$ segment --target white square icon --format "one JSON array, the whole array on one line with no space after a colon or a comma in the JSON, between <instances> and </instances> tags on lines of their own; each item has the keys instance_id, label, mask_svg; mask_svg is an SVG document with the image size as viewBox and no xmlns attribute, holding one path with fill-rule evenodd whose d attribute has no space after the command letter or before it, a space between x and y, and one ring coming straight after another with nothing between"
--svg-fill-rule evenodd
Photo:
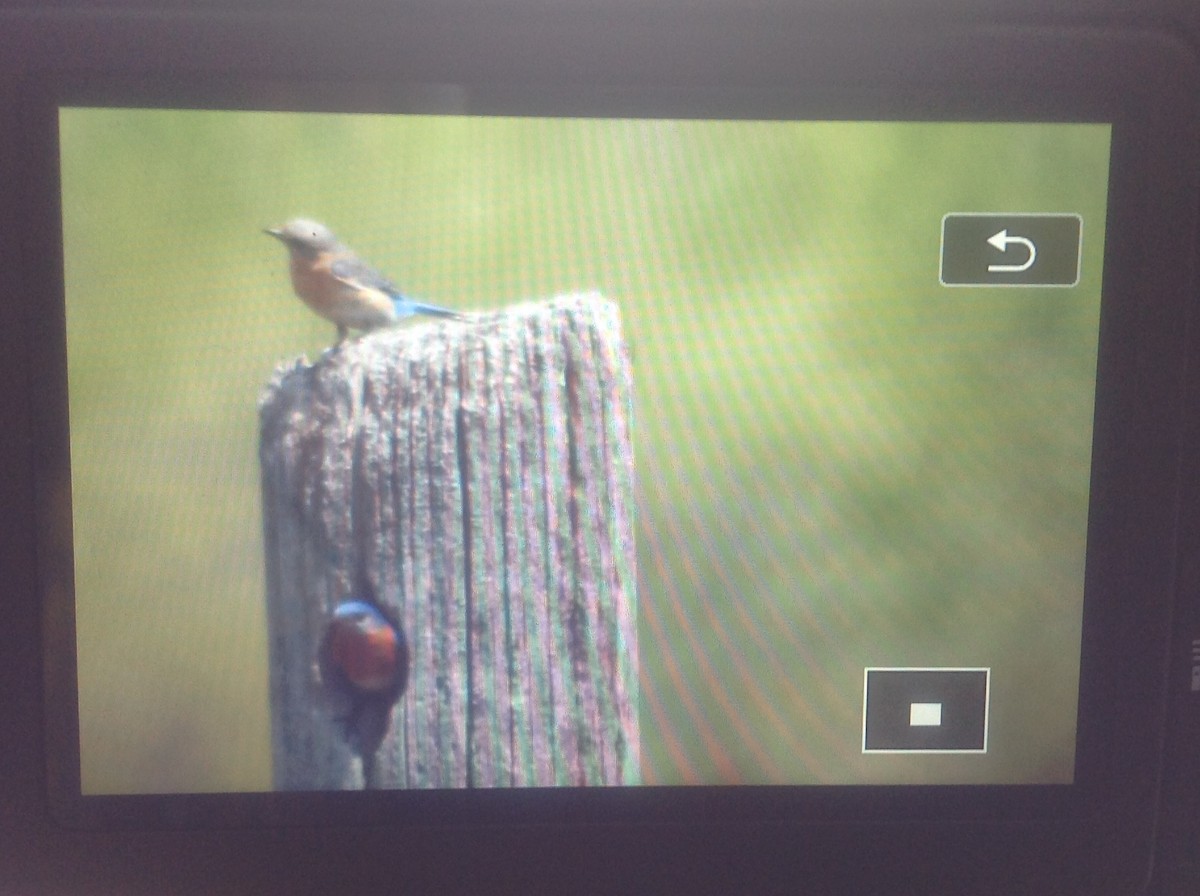
<instances>
[{"instance_id":1,"label":"white square icon","mask_svg":"<svg viewBox=\"0 0 1200 896\"><path fill-rule=\"evenodd\" d=\"M941 725L942 713L942 703L924 703L912 702L910 706L910 727L935 727Z\"/></svg>"}]
</instances>

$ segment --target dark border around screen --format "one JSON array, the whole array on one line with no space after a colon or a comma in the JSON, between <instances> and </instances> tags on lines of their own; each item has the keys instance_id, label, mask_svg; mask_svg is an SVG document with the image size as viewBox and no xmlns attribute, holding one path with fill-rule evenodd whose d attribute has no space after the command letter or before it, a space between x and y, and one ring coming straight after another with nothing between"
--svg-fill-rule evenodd
<instances>
[{"instance_id":1,"label":"dark border around screen","mask_svg":"<svg viewBox=\"0 0 1200 896\"><path fill-rule=\"evenodd\" d=\"M243 65L242 73L122 72L116 64L97 72L51 72L29 77L24 94L29 219L25 299L35 428L39 593L44 622L43 657L47 788L52 815L67 827L149 830L178 827L375 826L456 830L492 826L613 826L682 841L685 831L766 825L810 831L816 845L832 831L901 823L932 838L939 831L998 874L1005 862L984 857L982 844L1002 828L1035 854L1044 839L1058 839L1060 855L1039 854L1038 862L1073 861L1102 841L1127 874L1144 875L1150 846L1164 727L1169 636L1172 614L1184 384L1195 209L1194 119L1195 71L1187 53L1158 38L1116 37L1100 32L1003 31L879 37L879 51L840 56L838 42L816 34L788 42L776 34L757 63L728 73L705 70L695 52L676 48L656 63L622 44L638 63L624 70L622 52L603 53L553 89L544 86L563 61L538 58L490 79L492 60L409 61L384 77L366 68L345 79L326 78L321 68ZM357 111L748 117L861 120L1105 121L1114 123L1096 410L1075 785L1037 786L640 788L464 792L302 793L81 797L72 600L69 496L57 488L67 468L64 320L54 116L59 101L74 104ZM1146 42L1161 46L1158 55L1144 53ZM389 84L408 85L394 98Z\"/></svg>"}]
</instances>

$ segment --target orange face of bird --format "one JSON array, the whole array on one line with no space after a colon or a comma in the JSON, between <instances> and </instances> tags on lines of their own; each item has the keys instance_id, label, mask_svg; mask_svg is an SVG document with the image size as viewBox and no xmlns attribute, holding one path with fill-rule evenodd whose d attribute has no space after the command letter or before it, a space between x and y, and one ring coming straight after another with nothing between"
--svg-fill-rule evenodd
<instances>
[{"instance_id":1,"label":"orange face of bird","mask_svg":"<svg viewBox=\"0 0 1200 896\"><path fill-rule=\"evenodd\" d=\"M385 622L362 618L335 619L330 628L329 658L352 685L364 691L384 691L394 683L400 659L396 632Z\"/></svg>"}]
</instances>

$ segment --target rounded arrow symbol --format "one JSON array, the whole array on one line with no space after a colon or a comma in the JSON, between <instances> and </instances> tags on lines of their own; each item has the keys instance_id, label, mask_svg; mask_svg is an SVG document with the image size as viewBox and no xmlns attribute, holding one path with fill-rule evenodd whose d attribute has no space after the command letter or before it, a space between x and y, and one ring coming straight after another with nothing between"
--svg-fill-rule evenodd
<instances>
[{"instance_id":1,"label":"rounded arrow symbol","mask_svg":"<svg viewBox=\"0 0 1200 896\"><path fill-rule=\"evenodd\" d=\"M987 270L991 273L1018 273L1028 270L1035 262L1037 253L1035 244L1029 239L1018 236L1009 236L1007 229L1005 228L988 238L987 242L1001 252L1006 254L1009 246L1015 244L1024 246L1029 254L1027 258L1022 264L989 264Z\"/></svg>"}]
</instances>

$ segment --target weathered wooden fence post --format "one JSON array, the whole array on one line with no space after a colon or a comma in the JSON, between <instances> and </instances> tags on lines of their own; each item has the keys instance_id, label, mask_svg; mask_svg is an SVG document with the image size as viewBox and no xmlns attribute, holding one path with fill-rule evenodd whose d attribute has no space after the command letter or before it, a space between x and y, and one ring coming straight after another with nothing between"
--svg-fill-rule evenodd
<instances>
[{"instance_id":1,"label":"weathered wooden fence post","mask_svg":"<svg viewBox=\"0 0 1200 896\"><path fill-rule=\"evenodd\" d=\"M638 751L630 368L615 304L586 293L476 316L467 321L427 324L379 332L330 352L311 366L302 361L278 371L260 399L260 432L275 787L280 789L401 788L630 784L638 781ZM315 657L332 611L366 576L379 602L398 619L410 645L411 675L367 780L333 720Z\"/></svg>"}]
</instances>

